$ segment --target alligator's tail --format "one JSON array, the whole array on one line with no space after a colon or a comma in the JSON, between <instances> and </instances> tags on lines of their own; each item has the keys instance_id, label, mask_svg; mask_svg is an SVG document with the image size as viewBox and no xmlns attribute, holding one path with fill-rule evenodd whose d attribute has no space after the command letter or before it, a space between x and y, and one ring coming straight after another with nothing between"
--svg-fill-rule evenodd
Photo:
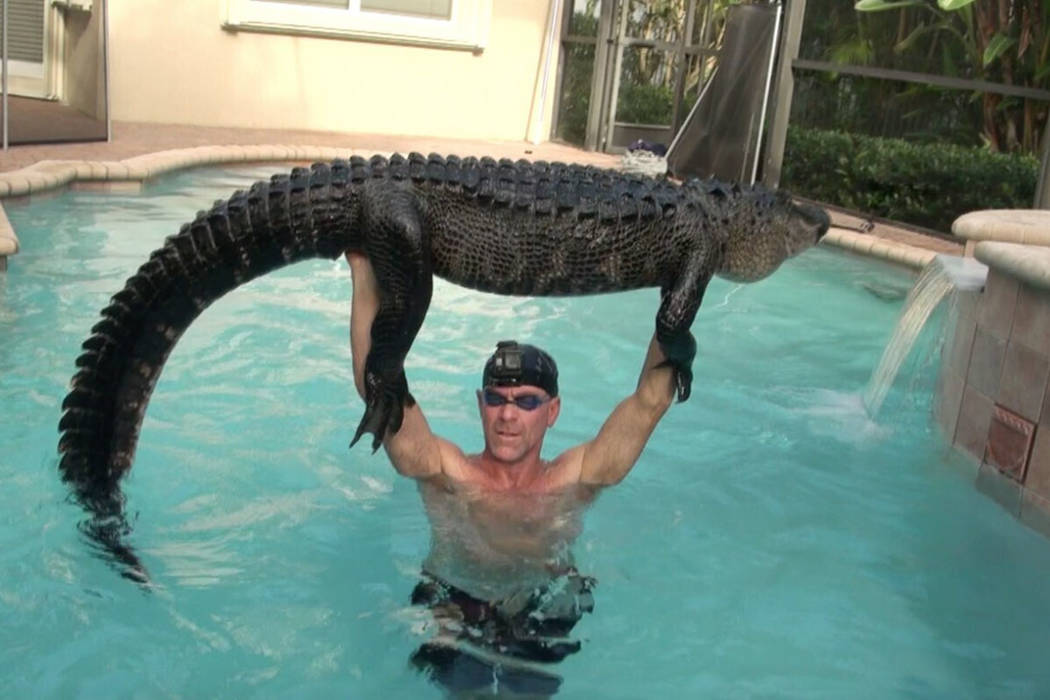
<instances>
[{"instance_id":1,"label":"alligator's tail","mask_svg":"<svg viewBox=\"0 0 1050 700\"><path fill-rule=\"evenodd\" d=\"M335 258L360 244L353 223L357 215L353 183L380 172L385 161L355 159L297 169L258 183L203 212L155 251L102 312L75 364L78 368L62 406L59 468L75 497L93 516L81 526L94 545L124 568L124 575L141 580L146 574L131 549L121 542L128 529L119 482L131 465L147 403L168 355L183 332L208 305L236 287L280 267L310 258Z\"/></svg>"}]
</instances>

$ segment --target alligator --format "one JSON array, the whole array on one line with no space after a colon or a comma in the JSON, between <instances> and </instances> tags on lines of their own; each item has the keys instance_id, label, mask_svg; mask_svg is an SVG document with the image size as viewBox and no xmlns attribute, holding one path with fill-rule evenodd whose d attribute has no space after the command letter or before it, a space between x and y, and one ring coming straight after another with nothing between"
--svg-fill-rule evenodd
<instances>
[{"instance_id":1,"label":"alligator","mask_svg":"<svg viewBox=\"0 0 1050 700\"><path fill-rule=\"evenodd\" d=\"M829 227L828 216L821 208L793 201L786 192L697 179L681 184L579 165L416 154L355 158L293 169L215 203L156 249L105 308L83 347L59 425L60 472L76 498L94 517L88 533L119 561L134 561L119 540L127 532L119 481L130 468L147 403L166 359L182 333L209 304L244 283L288 264L314 257L334 258L353 251L369 257L380 286L380 308L371 328L372 345L365 367L365 411L350 445L371 432L373 451L400 426L404 407L414 402L402 366L431 301L433 275L473 289L508 295L581 295L649 287L662 289L655 332L674 374L677 398L684 402L690 393L696 342L689 330L711 277L716 274L732 280L753 281L771 274L784 260L815 244Z\"/></svg>"}]
</instances>

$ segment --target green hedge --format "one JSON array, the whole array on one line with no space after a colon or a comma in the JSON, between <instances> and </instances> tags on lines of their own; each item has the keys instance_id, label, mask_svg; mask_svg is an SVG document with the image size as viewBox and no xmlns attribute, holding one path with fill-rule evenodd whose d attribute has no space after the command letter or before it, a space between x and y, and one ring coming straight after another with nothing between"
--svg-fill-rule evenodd
<instances>
[{"instance_id":1,"label":"green hedge","mask_svg":"<svg viewBox=\"0 0 1050 700\"><path fill-rule=\"evenodd\" d=\"M793 126L789 128L784 158L782 185L799 195L864 213L948 232L955 218L968 211L998 208L1031 208L1038 177L1039 162L1034 156L993 153L984 149L942 144L915 144L899 139L869 137Z\"/></svg>"},{"instance_id":2,"label":"green hedge","mask_svg":"<svg viewBox=\"0 0 1050 700\"><path fill-rule=\"evenodd\" d=\"M644 124L670 124L672 120L674 97L671 88L659 85L639 84L628 84L622 83L617 104L617 121Z\"/></svg>"}]
</instances>

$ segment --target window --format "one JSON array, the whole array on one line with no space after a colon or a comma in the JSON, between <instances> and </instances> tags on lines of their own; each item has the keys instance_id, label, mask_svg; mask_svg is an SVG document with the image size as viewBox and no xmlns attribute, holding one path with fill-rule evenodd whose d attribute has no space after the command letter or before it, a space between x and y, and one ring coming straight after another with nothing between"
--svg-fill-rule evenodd
<instances>
[{"instance_id":1,"label":"window","mask_svg":"<svg viewBox=\"0 0 1050 700\"><path fill-rule=\"evenodd\" d=\"M451 0L361 0L361 10L368 10L426 17L447 20L451 18Z\"/></svg>"},{"instance_id":2,"label":"window","mask_svg":"<svg viewBox=\"0 0 1050 700\"><path fill-rule=\"evenodd\" d=\"M487 38L492 0L228 0L225 28L236 31L256 31L312 35L472 50L478 51L484 48Z\"/></svg>"}]
</instances>

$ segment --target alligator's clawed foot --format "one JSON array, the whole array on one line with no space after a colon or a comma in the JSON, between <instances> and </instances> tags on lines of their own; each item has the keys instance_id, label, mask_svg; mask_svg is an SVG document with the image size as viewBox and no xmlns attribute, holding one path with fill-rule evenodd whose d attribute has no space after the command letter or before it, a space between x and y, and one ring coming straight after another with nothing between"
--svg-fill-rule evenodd
<instances>
[{"instance_id":1,"label":"alligator's clawed foot","mask_svg":"<svg viewBox=\"0 0 1050 700\"><path fill-rule=\"evenodd\" d=\"M369 370L366 374L366 406L364 415L349 446L354 446L364 433L373 434L372 449L374 453L380 446L387 433L395 433L400 429L403 419L403 410L405 405L414 405L414 400L408 390L406 376L402 370L393 380L385 380Z\"/></svg>"},{"instance_id":2,"label":"alligator's clawed foot","mask_svg":"<svg viewBox=\"0 0 1050 700\"><path fill-rule=\"evenodd\" d=\"M674 380L678 401L682 402L688 399L691 393L691 386L693 377L692 364L696 354L697 345L695 339L690 332L687 331L672 338L659 340L661 348L667 359L658 366L668 366L672 368Z\"/></svg>"}]
</instances>

